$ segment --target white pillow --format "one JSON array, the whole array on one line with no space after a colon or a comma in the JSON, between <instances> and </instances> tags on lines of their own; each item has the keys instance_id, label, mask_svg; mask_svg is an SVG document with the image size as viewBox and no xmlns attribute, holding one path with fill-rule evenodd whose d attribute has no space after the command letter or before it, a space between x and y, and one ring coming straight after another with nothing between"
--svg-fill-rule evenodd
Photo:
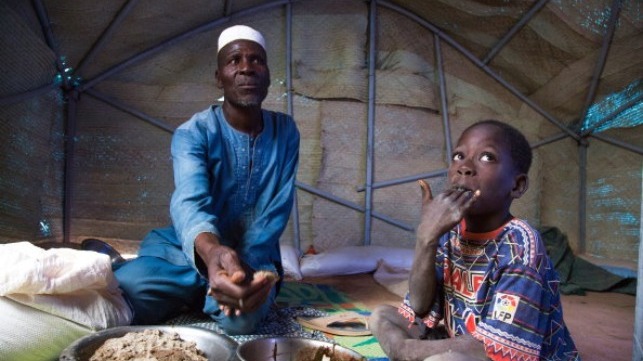
<instances>
[{"instance_id":1,"label":"white pillow","mask_svg":"<svg viewBox=\"0 0 643 361\"><path fill-rule=\"evenodd\" d=\"M381 260L376 270L373 274L373 279L388 290L393 293L401 297L405 297L409 287L410 268L402 268L394 267Z\"/></svg>"},{"instance_id":2,"label":"white pillow","mask_svg":"<svg viewBox=\"0 0 643 361\"><path fill-rule=\"evenodd\" d=\"M0 245L0 295L36 309L61 317L96 330L117 326L129 325L132 319L132 313L113 274L109 256L95 252L61 248L44 250L28 242L18 242Z\"/></svg>"},{"instance_id":3,"label":"white pillow","mask_svg":"<svg viewBox=\"0 0 643 361\"><path fill-rule=\"evenodd\" d=\"M356 274L373 272L377 268L379 261L384 261L389 265L396 268L411 268L414 250L410 249L381 246L349 246L329 250L315 255L305 255L300 262L300 270L303 277L313 277Z\"/></svg>"},{"instance_id":4,"label":"white pillow","mask_svg":"<svg viewBox=\"0 0 643 361\"><path fill-rule=\"evenodd\" d=\"M282 264L284 271L285 276L290 277L296 280L302 280L302 275L300 269L300 265L301 251L297 249L291 245L280 245L281 257Z\"/></svg>"}]
</instances>

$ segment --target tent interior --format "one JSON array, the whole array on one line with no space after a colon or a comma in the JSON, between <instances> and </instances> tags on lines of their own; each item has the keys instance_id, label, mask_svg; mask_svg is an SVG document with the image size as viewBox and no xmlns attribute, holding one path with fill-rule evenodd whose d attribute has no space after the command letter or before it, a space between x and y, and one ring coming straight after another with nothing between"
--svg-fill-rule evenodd
<instances>
[{"instance_id":1,"label":"tent interior","mask_svg":"<svg viewBox=\"0 0 643 361\"><path fill-rule=\"evenodd\" d=\"M529 177L529 191L512 205L512 213L540 229L558 229L566 238L573 255L624 277L641 277L641 253L643 189L643 4L637 0L548 1L464 0L340 0L306 1L269 0L181 1L121 0L104 1L8 0L0 2L0 58L4 64L0 86L0 168L0 245L18 242L76 244L87 238L103 239L125 254L135 253L140 240L152 229L170 224L169 203L174 187L169 146L173 130L193 114L221 101L222 92L214 83L218 33L231 24L248 24L265 34L272 83L263 107L293 115L302 136L295 207L280 244L295 250L297 267L303 267L308 249L323 254L382 249L381 261L413 250L420 209L419 179L426 179L436 192L443 189L454 143L464 128L481 119L496 119L510 123L525 133L535 154ZM643 304L632 295L627 304L623 359L641 359ZM342 276L358 272L348 265L330 261L302 277ZM600 360L579 346L583 360ZM581 329L573 336L583 338Z\"/></svg>"}]
</instances>

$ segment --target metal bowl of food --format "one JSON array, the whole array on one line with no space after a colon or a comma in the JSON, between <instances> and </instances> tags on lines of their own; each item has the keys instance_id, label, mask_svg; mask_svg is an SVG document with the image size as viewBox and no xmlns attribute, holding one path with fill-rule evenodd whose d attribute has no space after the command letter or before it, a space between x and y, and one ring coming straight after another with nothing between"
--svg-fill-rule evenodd
<instances>
[{"instance_id":1,"label":"metal bowl of food","mask_svg":"<svg viewBox=\"0 0 643 361\"><path fill-rule=\"evenodd\" d=\"M243 361L366 361L366 358L355 351L339 345L323 341L298 337L269 337L251 340L241 344L237 349L237 357Z\"/></svg>"},{"instance_id":2,"label":"metal bowl of food","mask_svg":"<svg viewBox=\"0 0 643 361\"><path fill-rule=\"evenodd\" d=\"M111 328L87 335L75 341L63 350L58 361L89 361L97 352L108 340L122 342L128 347L137 343L139 348L149 347L151 337L149 333L159 334L152 331L160 331L160 334L171 335L178 334L179 341L173 344L174 350L162 349L163 354L158 359L169 359L171 353L183 352L188 350L187 344L193 342L189 351L195 346L207 361L232 361L237 360L236 355L237 343L229 337L201 328L189 326L124 326ZM133 338L127 341L123 337L128 334ZM118 360L112 356L108 360ZM118 346L122 351L125 346Z\"/></svg>"}]
</instances>

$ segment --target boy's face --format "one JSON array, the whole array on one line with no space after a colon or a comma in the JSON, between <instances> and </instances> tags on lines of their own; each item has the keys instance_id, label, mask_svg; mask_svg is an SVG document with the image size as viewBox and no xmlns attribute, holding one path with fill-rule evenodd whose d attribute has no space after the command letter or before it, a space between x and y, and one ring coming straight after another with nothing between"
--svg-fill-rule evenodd
<instances>
[{"instance_id":1,"label":"boy's face","mask_svg":"<svg viewBox=\"0 0 643 361\"><path fill-rule=\"evenodd\" d=\"M503 219L508 216L512 200L519 197L526 188L522 189L523 184L518 184L526 179L526 175L520 175L513 165L513 161L508 144L503 138L502 130L496 126L489 124L483 124L472 127L462 134L453 153L453 159L448 171L449 184L454 188L463 188L474 192L480 189L480 195L466 216L484 216L496 219Z\"/></svg>"}]
</instances>

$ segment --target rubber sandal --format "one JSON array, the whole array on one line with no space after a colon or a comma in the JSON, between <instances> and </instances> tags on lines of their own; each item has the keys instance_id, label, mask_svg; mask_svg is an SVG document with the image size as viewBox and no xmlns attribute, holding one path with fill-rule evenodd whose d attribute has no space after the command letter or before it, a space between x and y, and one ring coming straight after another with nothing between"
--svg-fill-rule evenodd
<instances>
[{"instance_id":1,"label":"rubber sandal","mask_svg":"<svg viewBox=\"0 0 643 361\"><path fill-rule=\"evenodd\" d=\"M296 321L305 327L331 334L342 336L367 336L372 334L372 333L368 326L368 322L366 317L356 312L342 312L323 317L311 318L297 317Z\"/></svg>"},{"instance_id":2,"label":"rubber sandal","mask_svg":"<svg viewBox=\"0 0 643 361\"><path fill-rule=\"evenodd\" d=\"M116 264L124 262L125 260L116 249L111 246L105 242L97 239L86 239L81 242L81 250L87 250L92 251L108 255L110 257L112 264Z\"/></svg>"}]
</instances>

